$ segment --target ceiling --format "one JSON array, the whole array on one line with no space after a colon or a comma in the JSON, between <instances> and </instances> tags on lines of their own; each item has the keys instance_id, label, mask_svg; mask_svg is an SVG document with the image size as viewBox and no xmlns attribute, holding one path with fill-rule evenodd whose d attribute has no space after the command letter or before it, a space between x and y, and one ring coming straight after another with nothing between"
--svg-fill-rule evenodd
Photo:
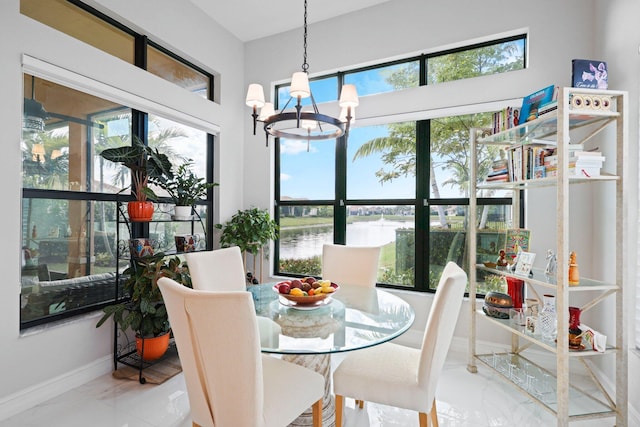
<instances>
[{"instance_id":1,"label":"ceiling","mask_svg":"<svg viewBox=\"0 0 640 427\"><path fill-rule=\"evenodd\" d=\"M303 27L304 11L304 0L190 0L193 3L223 27L244 42L250 41L297 28ZM310 24L321 21L386 2L391 0L309 0L308 5L308 13L307 22Z\"/></svg>"}]
</instances>

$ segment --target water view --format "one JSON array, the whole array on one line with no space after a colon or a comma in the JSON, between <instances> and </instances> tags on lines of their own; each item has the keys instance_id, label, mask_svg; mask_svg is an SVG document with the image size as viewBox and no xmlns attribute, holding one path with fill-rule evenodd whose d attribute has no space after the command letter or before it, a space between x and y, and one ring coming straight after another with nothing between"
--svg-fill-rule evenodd
<instances>
[{"instance_id":1,"label":"water view","mask_svg":"<svg viewBox=\"0 0 640 427\"><path fill-rule=\"evenodd\" d=\"M333 229L332 225L283 228L280 234L280 259L303 259L321 255L323 243L333 243ZM396 238L396 230L400 228L414 228L413 216L408 221L388 220L381 218L371 221L356 221L347 225L347 244L357 246L382 246L394 242Z\"/></svg>"}]
</instances>

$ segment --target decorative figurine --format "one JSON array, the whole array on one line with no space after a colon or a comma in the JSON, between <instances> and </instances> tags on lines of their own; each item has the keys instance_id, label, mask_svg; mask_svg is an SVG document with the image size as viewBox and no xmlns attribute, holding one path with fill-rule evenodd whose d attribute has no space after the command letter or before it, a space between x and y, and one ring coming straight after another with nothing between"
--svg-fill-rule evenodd
<instances>
[{"instance_id":1,"label":"decorative figurine","mask_svg":"<svg viewBox=\"0 0 640 427\"><path fill-rule=\"evenodd\" d=\"M556 274L557 264L557 258L554 252L550 249L548 249L546 258L547 262L547 264L545 270L545 274L549 276L555 275Z\"/></svg>"},{"instance_id":2,"label":"decorative figurine","mask_svg":"<svg viewBox=\"0 0 640 427\"><path fill-rule=\"evenodd\" d=\"M569 257L569 268L568 279L569 285L579 285L579 273L577 261L577 256L575 251L571 251Z\"/></svg>"},{"instance_id":3,"label":"decorative figurine","mask_svg":"<svg viewBox=\"0 0 640 427\"><path fill-rule=\"evenodd\" d=\"M499 257L496 262L496 265L499 267L503 267L507 266L506 255L506 251L501 249L499 252Z\"/></svg>"}]
</instances>

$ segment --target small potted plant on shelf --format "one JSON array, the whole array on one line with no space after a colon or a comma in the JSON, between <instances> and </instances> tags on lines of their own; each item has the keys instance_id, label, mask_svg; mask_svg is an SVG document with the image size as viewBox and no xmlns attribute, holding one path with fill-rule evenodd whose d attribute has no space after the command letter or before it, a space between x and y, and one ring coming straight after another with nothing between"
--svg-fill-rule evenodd
<instances>
[{"instance_id":1,"label":"small potted plant on shelf","mask_svg":"<svg viewBox=\"0 0 640 427\"><path fill-rule=\"evenodd\" d=\"M151 200L156 200L157 196L149 186L150 183L155 183L161 180L173 178L172 165L167 156L155 149L144 144L138 137L133 136L132 145L105 149L100 154L104 159L121 164L130 169L132 182L132 193L136 200L128 203L127 208L130 220L136 222L145 222L151 220L154 208Z\"/></svg>"},{"instance_id":2,"label":"small potted plant on shelf","mask_svg":"<svg viewBox=\"0 0 640 427\"><path fill-rule=\"evenodd\" d=\"M135 259L132 263L122 274L128 278L124 281L123 290L127 299L103 308L104 315L95 326L99 327L110 318L113 318L118 328L124 332L130 329L135 332L137 353L141 355L144 360L155 360L163 356L168 347L170 334L170 326L167 311L160 291L157 285L157 280L161 277L169 277L186 286L192 287L187 265L178 257L166 257L163 252L152 256Z\"/></svg>"},{"instance_id":3,"label":"small potted plant on shelf","mask_svg":"<svg viewBox=\"0 0 640 427\"><path fill-rule=\"evenodd\" d=\"M185 163L181 164L174 173L172 177L163 177L154 181L158 186L166 191L175 205L175 219L190 219L192 212L192 208L197 201L206 196L208 189L217 186L217 183L208 183L204 178L198 177L192 172L193 160L189 158Z\"/></svg>"},{"instance_id":4,"label":"small potted plant on shelf","mask_svg":"<svg viewBox=\"0 0 640 427\"><path fill-rule=\"evenodd\" d=\"M251 253L254 258L254 272L255 270L255 257L260 251L260 260L262 264L262 249L269 241L277 238L279 230L276 222L270 216L267 210L263 210L256 208L246 209L248 210L239 211L233 215L231 219L224 224L217 224L216 228L221 229L220 243L222 247L238 246L245 255L244 260L246 266L246 252Z\"/></svg>"}]
</instances>

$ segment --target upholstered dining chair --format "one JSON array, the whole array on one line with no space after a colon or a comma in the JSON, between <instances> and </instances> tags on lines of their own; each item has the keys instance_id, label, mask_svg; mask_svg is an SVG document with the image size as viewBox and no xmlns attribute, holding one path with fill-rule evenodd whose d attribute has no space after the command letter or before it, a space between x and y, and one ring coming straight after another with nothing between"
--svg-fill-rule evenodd
<instances>
[{"instance_id":1,"label":"upholstered dining chair","mask_svg":"<svg viewBox=\"0 0 640 427\"><path fill-rule=\"evenodd\" d=\"M244 268L242 257L239 247L233 246L234 247L225 248L209 251L191 252L185 253L185 260L186 260L194 289L222 291L246 290L246 284Z\"/></svg>"},{"instance_id":2,"label":"upholstered dining chair","mask_svg":"<svg viewBox=\"0 0 640 427\"><path fill-rule=\"evenodd\" d=\"M435 393L439 378L453 335L454 330L461 306L467 281L467 274L453 262L449 262L442 273L428 318L420 350L392 343L387 343L374 347L349 353L332 374L336 406L336 427L342 426L345 397L356 398L356 406L362 408L365 400L391 406L418 411L420 427L429 427L429 414L434 426L438 427Z\"/></svg>"},{"instance_id":3,"label":"upholstered dining chair","mask_svg":"<svg viewBox=\"0 0 640 427\"><path fill-rule=\"evenodd\" d=\"M183 370L190 404L193 425L201 427L282 427L292 422L303 412L312 406L313 427L320 427L322 422L322 404L325 382L321 375L301 366L276 358L261 355L256 318L251 294L246 291L206 291L190 289L168 278L159 278L158 284L165 302Z\"/></svg>"},{"instance_id":4,"label":"upholstered dining chair","mask_svg":"<svg viewBox=\"0 0 640 427\"><path fill-rule=\"evenodd\" d=\"M186 259L190 274L193 288L197 290L222 291L246 291L246 283L241 251L235 246L211 251L191 252L184 254ZM273 347L278 341L281 330L280 325L271 319L260 316L257 318L261 340Z\"/></svg>"},{"instance_id":5,"label":"upholstered dining chair","mask_svg":"<svg viewBox=\"0 0 640 427\"><path fill-rule=\"evenodd\" d=\"M354 285L370 287L375 287L377 279L380 253L381 249L379 246L354 246L330 244L324 244L322 254L322 277L332 281L341 285Z\"/></svg>"}]
</instances>

